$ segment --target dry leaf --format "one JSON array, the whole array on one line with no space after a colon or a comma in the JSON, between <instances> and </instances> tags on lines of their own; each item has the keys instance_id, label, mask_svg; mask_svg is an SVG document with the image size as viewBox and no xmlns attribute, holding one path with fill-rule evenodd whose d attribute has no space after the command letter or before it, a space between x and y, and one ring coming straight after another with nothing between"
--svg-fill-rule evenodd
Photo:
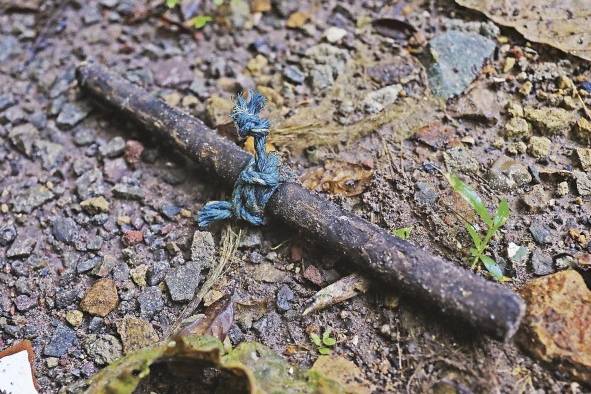
<instances>
[{"instance_id":1,"label":"dry leaf","mask_svg":"<svg viewBox=\"0 0 591 394\"><path fill-rule=\"evenodd\" d=\"M308 170L302 175L301 179L303 186L310 190L315 190L321 192L327 192L331 194L340 195L349 197L358 195L364 192L371 181L373 173L371 170L365 169L362 165L343 161L333 160L327 160L322 167L318 167Z\"/></svg>"},{"instance_id":2,"label":"dry leaf","mask_svg":"<svg viewBox=\"0 0 591 394\"><path fill-rule=\"evenodd\" d=\"M196 335L205 336L203 335L213 336L223 341L234 321L234 304L229 294L224 296L212 304L204 311L204 315L181 329L178 335L184 336L191 335Z\"/></svg>"},{"instance_id":3,"label":"dry leaf","mask_svg":"<svg viewBox=\"0 0 591 394\"><path fill-rule=\"evenodd\" d=\"M374 388L366 379L363 373L355 363L340 356L320 356L315 362L310 370L318 372L330 379L332 379L340 383L343 388L345 393L366 394L373 392Z\"/></svg>"},{"instance_id":4,"label":"dry leaf","mask_svg":"<svg viewBox=\"0 0 591 394\"><path fill-rule=\"evenodd\" d=\"M358 295L364 293L368 290L369 284L368 280L356 274L352 274L342 278L317 292L313 297L306 301L306 308L302 314L305 315L345 301Z\"/></svg>"},{"instance_id":5,"label":"dry leaf","mask_svg":"<svg viewBox=\"0 0 591 394\"><path fill-rule=\"evenodd\" d=\"M505 26L513 27L527 39L531 41L550 45L566 52L587 60L591 60L591 8L589 0L533 0L511 1L485 0L456 0L457 3L468 8L480 11L495 22Z\"/></svg>"}]
</instances>

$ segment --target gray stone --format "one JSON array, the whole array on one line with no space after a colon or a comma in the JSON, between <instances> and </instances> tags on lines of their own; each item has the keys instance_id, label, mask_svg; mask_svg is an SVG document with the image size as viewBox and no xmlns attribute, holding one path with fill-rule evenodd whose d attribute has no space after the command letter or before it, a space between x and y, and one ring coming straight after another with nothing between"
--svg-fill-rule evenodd
<instances>
[{"instance_id":1,"label":"gray stone","mask_svg":"<svg viewBox=\"0 0 591 394\"><path fill-rule=\"evenodd\" d=\"M426 182L417 182L416 185L417 190L415 191L414 198L419 204L432 205L437 201L438 197L438 193L436 189L430 184Z\"/></svg>"},{"instance_id":2,"label":"gray stone","mask_svg":"<svg viewBox=\"0 0 591 394\"><path fill-rule=\"evenodd\" d=\"M280 331L281 319L278 313L272 311L255 322L252 326L254 330L258 335L261 340L261 342L271 346L279 341L280 336L278 335Z\"/></svg>"},{"instance_id":3,"label":"gray stone","mask_svg":"<svg viewBox=\"0 0 591 394\"><path fill-rule=\"evenodd\" d=\"M14 240L16 237L17 233L16 229L13 225L9 224L0 227L0 246L7 246L11 244Z\"/></svg>"},{"instance_id":4,"label":"gray stone","mask_svg":"<svg viewBox=\"0 0 591 394\"><path fill-rule=\"evenodd\" d=\"M303 71L301 71L299 67L293 65L289 65L283 69L283 75L286 80L292 83L297 84L301 84L304 82L305 78Z\"/></svg>"},{"instance_id":5,"label":"gray stone","mask_svg":"<svg viewBox=\"0 0 591 394\"><path fill-rule=\"evenodd\" d=\"M74 289L69 290L61 289L57 289L55 296L55 303L56 307L60 309L64 309L77 302L77 291Z\"/></svg>"},{"instance_id":6,"label":"gray stone","mask_svg":"<svg viewBox=\"0 0 591 394\"><path fill-rule=\"evenodd\" d=\"M467 149L462 148L458 147L459 148L452 148L444 152L444 160L447 168L453 173L474 173L478 172L479 168L479 163Z\"/></svg>"},{"instance_id":7,"label":"gray stone","mask_svg":"<svg viewBox=\"0 0 591 394\"><path fill-rule=\"evenodd\" d=\"M281 312L285 312L291 309L291 302L293 301L294 295L293 291L286 285L282 285L277 293L276 302L277 309Z\"/></svg>"},{"instance_id":8,"label":"gray stone","mask_svg":"<svg viewBox=\"0 0 591 394\"><path fill-rule=\"evenodd\" d=\"M67 244L73 244L77 238L79 231L78 226L74 220L70 218L65 218L59 217L53 221L52 226L52 234L57 241L63 242Z\"/></svg>"},{"instance_id":9,"label":"gray stone","mask_svg":"<svg viewBox=\"0 0 591 394\"><path fill-rule=\"evenodd\" d=\"M547 244L552 242L552 234L550 228L543 224L538 222L535 222L530 225L529 229L535 241L539 244Z\"/></svg>"},{"instance_id":10,"label":"gray stone","mask_svg":"<svg viewBox=\"0 0 591 394\"><path fill-rule=\"evenodd\" d=\"M11 55L17 51L19 45L19 41L11 35L4 35L0 37L0 63L6 61Z\"/></svg>"},{"instance_id":11,"label":"gray stone","mask_svg":"<svg viewBox=\"0 0 591 394\"><path fill-rule=\"evenodd\" d=\"M435 95L446 99L461 94L478 75L486 59L491 56L495 48L495 42L478 34L453 31L449 31L433 38L429 43L430 59L425 60L430 87Z\"/></svg>"},{"instance_id":12,"label":"gray stone","mask_svg":"<svg viewBox=\"0 0 591 394\"><path fill-rule=\"evenodd\" d=\"M309 72L311 84L314 91L321 91L326 89L331 86L334 82L333 72L331 66L326 64L322 64L318 65L315 65Z\"/></svg>"},{"instance_id":13,"label":"gray stone","mask_svg":"<svg viewBox=\"0 0 591 394\"><path fill-rule=\"evenodd\" d=\"M43 169L49 170L55 168L60 165L63 160L64 156L63 154L64 148L62 145L54 143L49 141L43 140L34 141L34 145L36 150L35 156L41 159Z\"/></svg>"},{"instance_id":14,"label":"gray stone","mask_svg":"<svg viewBox=\"0 0 591 394\"><path fill-rule=\"evenodd\" d=\"M75 80L75 68L76 67L72 66L67 68L62 74L55 79L49 91L49 97L53 99L65 93L74 82Z\"/></svg>"},{"instance_id":15,"label":"gray stone","mask_svg":"<svg viewBox=\"0 0 591 394\"><path fill-rule=\"evenodd\" d=\"M100 256L96 256L94 257L80 261L77 265L76 269L78 273L83 273L91 270L98 264L102 261L102 257Z\"/></svg>"},{"instance_id":16,"label":"gray stone","mask_svg":"<svg viewBox=\"0 0 591 394\"><path fill-rule=\"evenodd\" d=\"M139 296L138 300L140 307L140 316L150 319L158 312L162 310L164 306L164 302L162 294L160 287L154 286L145 288Z\"/></svg>"},{"instance_id":17,"label":"gray stone","mask_svg":"<svg viewBox=\"0 0 591 394\"><path fill-rule=\"evenodd\" d=\"M37 297L35 296L30 296L26 295L22 294L24 295L18 295L15 300L15 305L18 311L23 312L33 308L37 305Z\"/></svg>"},{"instance_id":18,"label":"gray stone","mask_svg":"<svg viewBox=\"0 0 591 394\"><path fill-rule=\"evenodd\" d=\"M61 357L66 354L69 349L77 344L77 340L75 331L63 325L59 325L53 333L49 343L45 346L44 351L44 355L54 357Z\"/></svg>"},{"instance_id":19,"label":"gray stone","mask_svg":"<svg viewBox=\"0 0 591 394\"><path fill-rule=\"evenodd\" d=\"M11 94L3 94L5 95L0 95L0 111L3 111L8 108L14 105L16 102L13 95Z\"/></svg>"},{"instance_id":20,"label":"gray stone","mask_svg":"<svg viewBox=\"0 0 591 394\"><path fill-rule=\"evenodd\" d=\"M193 261L189 261L185 265L178 267L166 275L165 279L171 298L175 301L188 301L192 300L199 283L201 276L201 265Z\"/></svg>"},{"instance_id":21,"label":"gray stone","mask_svg":"<svg viewBox=\"0 0 591 394\"><path fill-rule=\"evenodd\" d=\"M32 210L42 205L54 197L54 193L43 185L38 184L29 188L22 188L13 193L11 201L13 205L13 211L17 213L31 213Z\"/></svg>"},{"instance_id":22,"label":"gray stone","mask_svg":"<svg viewBox=\"0 0 591 394\"><path fill-rule=\"evenodd\" d=\"M125 149L125 141L121 136L117 136L112 138L109 142L103 145L99 148L99 152L103 157L114 158L120 156L124 153Z\"/></svg>"},{"instance_id":23,"label":"gray stone","mask_svg":"<svg viewBox=\"0 0 591 394\"><path fill-rule=\"evenodd\" d=\"M75 132L74 137L74 143L78 146L85 146L90 144L94 142L96 138L95 134L93 133L91 129L84 128Z\"/></svg>"},{"instance_id":24,"label":"gray stone","mask_svg":"<svg viewBox=\"0 0 591 394\"><path fill-rule=\"evenodd\" d=\"M76 191L79 197L83 200L89 199L89 198L100 195L104 195L105 188L103 182L103 174L98 168L94 168L84 172L76 179Z\"/></svg>"},{"instance_id":25,"label":"gray stone","mask_svg":"<svg viewBox=\"0 0 591 394\"><path fill-rule=\"evenodd\" d=\"M535 275L542 276L550 274L554 272L553 261L551 256L541 251L536 249L532 254L531 262L533 271Z\"/></svg>"},{"instance_id":26,"label":"gray stone","mask_svg":"<svg viewBox=\"0 0 591 394\"><path fill-rule=\"evenodd\" d=\"M532 190L524 195L521 200L527 209L531 212L537 213L538 212L542 212L546 207L550 198L549 193L546 192L541 184L538 184L533 186Z\"/></svg>"},{"instance_id":27,"label":"gray stone","mask_svg":"<svg viewBox=\"0 0 591 394\"><path fill-rule=\"evenodd\" d=\"M239 248L253 248L262 245L262 231L255 229L249 229L247 233L240 239Z\"/></svg>"},{"instance_id":28,"label":"gray stone","mask_svg":"<svg viewBox=\"0 0 591 394\"><path fill-rule=\"evenodd\" d=\"M506 156L501 156L493 165L487 175L488 182L492 189L499 191L510 191L525 185L532 181L532 177L528 170L528 168L520 162L512 159Z\"/></svg>"},{"instance_id":29,"label":"gray stone","mask_svg":"<svg viewBox=\"0 0 591 394\"><path fill-rule=\"evenodd\" d=\"M369 93L367 95L363 101L363 107L366 112L372 114L380 112L386 107L390 106L395 102L403 88L400 84L394 84Z\"/></svg>"},{"instance_id":30,"label":"gray stone","mask_svg":"<svg viewBox=\"0 0 591 394\"><path fill-rule=\"evenodd\" d=\"M576 187L577 191L580 196L586 196L591 195L591 177L587 174L583 172L579 171L574 171L574 175L576 182Z\"/></svg>"},{"instance_id":31,"label":"gray stone","mask_svg":"<svg viewBox=\"0 0 591 394\"><path fill-rule=\"evenodd\" d=\"M25 257L29 256L32 252L38 240L31 238L27 238L20 236L18 236L12 245L6 253L6 258L18 258Z\"/></svg>"},{"instance_id":32,"label":"gray stone","mask_svg":"<svg viewBox=\"0 0 591 394\"><path fill-rule=\"evenodd\" d=\"M8 136L13 145L17 148L17 150L24 154L28 157L32 157L33 149L33 143L39 138L39 133L36 127L30 123L26 123L15 127L9 132Z\"/></svg>"},{"instance_id":33,"label":"gray stone","mask_svg":"<svg viewBox=\"0 0 591 394\"><path fill-rule=\"evenodd\" d=\"M87 117L90 112L91 108L85 103L65 103L62 108L56 120L56 124L63 129L69 129L80 123L83 119Z\"/></svg>"},{"instance_id":34,"label":"gray stone","mask_svg":"<svg viewBox=\"0 0 591 394\"><path fill-rule=\"evenodd\" d=\"M89 357L92 358L95 363L99 365L105 365L111 363L122 356L122 346L118 339L112 335L106 334L89 334L84 342L84 348Z\"/></svg>"},{"instance_id":35,"label":"gray stone","mask_svg":"<svg viewBox=\"0 0 591 394\"><path fill-rule=\"evenodd\" d=\"M142 188L138 186L119 183L114 186L112 190L114 196L118 198L124 199L135 200L144 200L144 192Z\"/></svg>"},{"instance_id":36,"label":"gray stone","mask_svg":"<svg viewBox=\"0 0 591 394\"><path fill-rule=\"evenodd\" d=\"M201 265L201 269L209 269L212 265L216 257L216 246L211 232L198 230L194 232L191 248L191 260Z\"/></svg>"},{"instance_id":37,"label":"gray stone","mask_svg":"<svg viewBox=\"0 0 591 394\"><path fill-rule=\"evenodd\" d=\"M170 268L170 263L166 260L154 261L152 267L148 270L147 277L147 282L149 286L155 286L163 281Z\"/></svg>"}]
</instances>

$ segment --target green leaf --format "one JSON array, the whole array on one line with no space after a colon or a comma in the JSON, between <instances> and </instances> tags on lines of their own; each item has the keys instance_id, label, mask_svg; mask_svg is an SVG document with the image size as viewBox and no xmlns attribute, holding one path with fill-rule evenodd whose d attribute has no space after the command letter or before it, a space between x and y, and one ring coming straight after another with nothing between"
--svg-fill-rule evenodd
<instances>
[{"instance_id":1,"label":"green leaf","mask_svg":"<svg viewBox=\"0 0 591 394\"><path fill-rule=\"evenodd\" d=\"M319 349L318 347L318 352L322 355L327 355L331 354L331 350L328 348L324 347L320 347Z\"/></svg>"},{"instance_id":2,"label":"green leaf","mask_svg":"<svg viewBox=\"0 0 591 394\"><path fill-rule=\"evenodd\" d=\"M482 240L480 236L472 224L468 223L465 224L465 225L468 232L473 242L476 249L480 249L482 245Z\"/></svg>"},{"instance_id":3,"label":"green leaf","mask_svg":"<svg viewBox=\"0 0 591 394\"><path fill-rule=\"evenodd\" d=\"M404 227L396 229L393 230L393 234L397 237L404 240L407 240L410 236L412 229L412 227Z\"/></svg>"},{"instance_id":4,"label":"green leaf","mask_svg":"<svg viewBox=\"0 0 591 394\"><path fill-rule=\"evenodd\" d=\"M168 8L172 8L176 7L179 2L179 0L166 0L166 5Z\"/></svg>"},{"instance_id":5,"label":"green leaf","mask_svg":"<svg viewBox=\"0 0 591 394\"><path fill-rule=\"evenodd\" d=\"M213 0L213 4L217 7L221 6L224 2L224 0Z\"/></svg>"},{"instance_id":6,"label":"green leaf","mask_svg":"<svg viewBox=\"0 0 591 394\"><path fill-rule=\"evenodd\" d=\"M493 226L497 229L501 227L505 224L507 220L510 215L510 209L507 200L502 200L499 204L495 213L494 218L494 222Z\"/></svg>"},{"instance_id":7,"label":"green leaf","mask_svg":"<svg viewBox=\"0 0 591 394\"><path fill-rule=\"evenodd\" d=\"M336 343L336 339L332 338L328 337L330 338L323 338L323 344L327 346L334 346Z\"/></svg>"},{"instance_id":8,"label":"green leaf","mask_svg":"<svg viewBox=\"0 0 591 394\"><path fill-rule=\"evenodd\" d=\"M480 258L488 272L493 276L495 280L500 281L504 280L503 279L503 273L499 265L490 257L485 255L481 255Z\"/></svg>"},{"instance_id":9,"label":"green leaf","mask_svg":"<svg viewBox=\"0 0 591 394\"><path fill-rule=\"evenodd\" d=\"M209 23L212 19L212 17L207 15L198 15L190 20L189 23L192 26L197 29L201 29L202 28Z\"/></svg>"},{"instance_id":10,"label":"green leaf","mask_svg":"<svg viewBox=\"0 0 591 394\"><path fill-rule=\"evenodd\" d=\"M493 221L488 210L476 192L469 187L461 180L456 176L452 174L448 174L447 178L451 185L453 189L463 197L471 206L476 212L484 223L488 226L493 226Z\"/></svg>"},{"instance_id":11,"label":"green leaf","mask_svg":"<svg viewBox=\"0 0 591 394\"><path fill-rule=\"evenodd\" d=\"M320 338L317 334L313 333L311 335L310 333L310 338L313 343L317 346L322 346L322 342Z\"/></svg>"}]
</instances>

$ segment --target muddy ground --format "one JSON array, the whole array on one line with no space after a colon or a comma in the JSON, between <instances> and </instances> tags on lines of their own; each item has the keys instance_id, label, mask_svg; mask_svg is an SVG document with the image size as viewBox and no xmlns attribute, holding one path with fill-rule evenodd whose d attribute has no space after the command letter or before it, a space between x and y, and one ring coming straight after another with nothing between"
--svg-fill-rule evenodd
<instances>
[{"instance_id":1,"label":"muddy ground","mask_svg":"<svg viewBox=\"0 0 591 394\"><path fill-rule=\"evenodd\" d=\"M191 266L190 250L196 226L193 216L205 202L229 195L188 160L124 118L93 103L77 88L74 69L83 60L94 59L229 135L228 103L234 93L255 86L270 99L271 120L281 129L270 141L303 181L310 181L312 170L329 177L312 185L342 206L389 230L412 226L409 241L461 265L467 265L470 241L460 218L476 219L470 208L453 191L437 169L454 171L477 190L491 209L506 197L514 213L488 250L512 280L504 285L518 289L533 278L575 265L573 257L590 249L591 204L572 174L582 169L574 150L585 145L570 134L556 133L540 154L525 129L506 134L511 112L526 106L579 108L580 103L564 102L558 87L561 75L578 82L591 79L588 63L544 46L528 43L510 29L501 29L480 16L446 1L385 4L378 1L273 2L272 10L261 13L206 5L206 12L220 15L199 31L179 27L174 12L160 18L157 4L112 0L84 2L14 2L0 17L0 349L23 339L31 339L36 355L36 375L42 392L54 392L91 375L123 352L117 324L124 316L135 316L151 324L160 340L204 277L207 267ZM236 222L231 230L242 233L237 252L206 300L230 293L239 306L229 337L232 344L258 339L298 366L309 367L318 355L308 335L331 327L337 340L334 353L354 361L377 392L585 392L585 388L526 355L516 345L496 343L473 330L449 325L444 316L430 314L409 296L399 297L396 290L373 285L368 293L311 315L301 316L305 301L316 291L349 272L347 264L277 222L260 229ZM463 95L445 102L431 98L421 55L427 41L445 31L477 32L495 42L495 51ZM98 278L112 279L119 296L115 308L104 316L92 316L80 303ZM416 31L394 24L381 31L370 23L380 18L403 15ZM396 102L380 97L370 102L362 101L370 92L399 83ZM511 243L527 248L527 256L514 262L507 253ZM297 10L310 13L304 24L289 17ZM219 250L223 225L212 229ZM337 175L326 174L322 166L334 162ZM348 171L339 184L335 179L344 165ZM514 67L507 70L507 57L519 59ZM104 196L105 202L85 203L96 196ZM290 127L304 124L305 136ZM511 175L494 169L511 166ZM318 271L304 275L309 265Z\"/></svg>"}]
</instances>

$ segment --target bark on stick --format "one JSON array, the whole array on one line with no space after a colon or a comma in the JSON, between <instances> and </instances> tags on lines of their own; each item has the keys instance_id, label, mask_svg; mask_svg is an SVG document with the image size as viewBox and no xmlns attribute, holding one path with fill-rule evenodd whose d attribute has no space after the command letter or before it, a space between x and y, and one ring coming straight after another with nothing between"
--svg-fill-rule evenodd
<instances>
[{"instance_id":1,"label":"bark on stick","mask_svg":"<svg viewBox=\"0 0 591 394\"><path fill-rule=\"evenodd\" d=\"M396 238L387 231L342 209L335 204L307 190L295 183L288 182L280 186L267 205L268 214L281 221L308 234L310 238L342 255L355 264L358 270L387 286L433 305L446 314L460 318L485 333L497 339L508 340L517 330L526 307L522 299L510 289L489 281L452 263L431 255L403 240ZM98 65L90 63L82 63L78 69L78 83L84 91L128 116L151 131L158 132L196 162L206 172L231 187L250 157L245 151L208 128L202 121L169 106L161 100L153 97L144 90Z\"/></svg>"}]
</instances>

